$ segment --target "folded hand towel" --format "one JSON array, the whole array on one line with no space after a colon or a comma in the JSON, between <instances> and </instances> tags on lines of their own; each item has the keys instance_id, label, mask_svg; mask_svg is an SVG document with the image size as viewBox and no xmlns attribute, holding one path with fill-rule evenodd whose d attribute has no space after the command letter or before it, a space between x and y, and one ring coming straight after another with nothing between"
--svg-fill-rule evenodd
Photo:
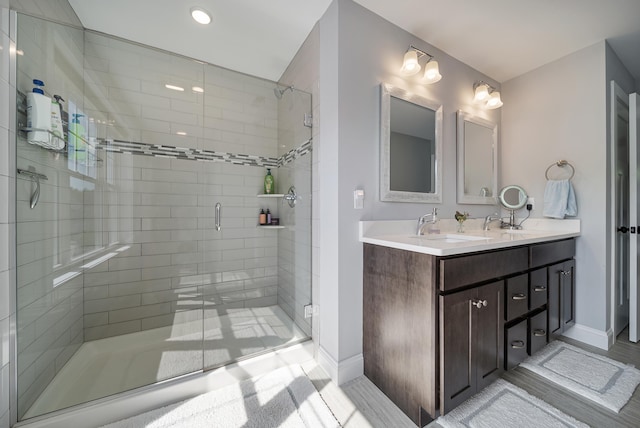
<instances>
[{"instance_id":1,"label":"folded hand towel","mask_svg":"<svg viewBox=\"0 0 640 428\"><path fill-rule=\"evenodd\" d=\"M568 180L548 180L546 186L544 196L544 201L543 216L562 219L566 216L577 216L577 206L574 189L570 181Z\"/></svg>"}]
</instances>

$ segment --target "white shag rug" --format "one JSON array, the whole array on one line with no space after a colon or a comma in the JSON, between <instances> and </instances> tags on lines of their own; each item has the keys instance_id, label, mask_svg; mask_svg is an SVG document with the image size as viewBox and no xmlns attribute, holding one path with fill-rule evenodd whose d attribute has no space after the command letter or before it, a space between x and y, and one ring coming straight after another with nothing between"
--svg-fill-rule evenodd
<instances>
[{"instance_id":1,"label":"white shag rug","mask_svg":"<svg viewBox=\"0 0 640 428\"><path fill-rule=\"evenodd\" d=\"M499 379L465 402L447 414L439 418L435 421L444 428L461 428L465 427L474 428L557 428L589 428L586 424L580 422L505 380Z\"/></svg>"},{"instance_id":2,"label":"white shag rug","mask_svg":"<svg viewBox=\"0 0 640 428\"><path fill-rule=\"evenodd\" d=\"M170 427L193 428L255 428L282 427L299 428L303 427L314 428L339 427L339 424L307 376L299 366L289 366L271 372L261 377L251 379L210 392L182 402L154 410L117 422L105 426L105 428L159 428Z\"/></svg>"},{"instance_id":3,"label":"white shag rug","mask_svg":"<svg viewBox=\"0 0 640 428\"><path fill-rule=\"evenodd\" d=\"M640 371L629 365L581 349L560 341L554 341L534 355L522 362L520 366L540 375L557 384L570 390L611 410L618 412L628 402L640 381Z\"/></svg>"}]
</instances>

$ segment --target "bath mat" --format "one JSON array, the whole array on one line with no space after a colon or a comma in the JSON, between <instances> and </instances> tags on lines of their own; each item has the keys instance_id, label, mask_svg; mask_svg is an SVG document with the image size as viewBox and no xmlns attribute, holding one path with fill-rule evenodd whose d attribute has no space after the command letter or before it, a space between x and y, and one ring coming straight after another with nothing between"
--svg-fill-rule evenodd
<instances>
[{"instance_id":1,"label":"bath mat","mask_svg":"<svg viewBox=\"0 0 640 428\"><path fill-rule=\"evenodd\" d=\"M576 420L541 400L532 396L525 391L504 380L499 379L471 398L447 414L437 419L436 423L445 428L461 428L465 427L482 428L538 428L542 427L549 428L557 427L568 428L588 428L588 425Z\"/></svg>"},{"instance_id":2,"label":"bath mat","mask_svg":"<svg viewBox=\"0 0 640 428\"><path fill-rule=\"evenodd\" d=\"M289 366L271 372L261 377L251 379L213 391L185 401L154 410L105 426L109 428L162 428L166 427L197 428L223 427L227 428L302 427L316 428L339 427L339 424L309 379L299 366Z\"/></svg>"},{"instance_id":3,"label":"bath mat","mask_svg":"<svg viewBox=\"0 0 640 428\"><path fill-rule=\"evenodd\" d=\"M560 341L554 341L534 355L522 362L520 366L544 377L551 381L611 410L618 412L629 400L640 381L640 371L629 365L581 349Z\"/></svg>"}]
</instances>

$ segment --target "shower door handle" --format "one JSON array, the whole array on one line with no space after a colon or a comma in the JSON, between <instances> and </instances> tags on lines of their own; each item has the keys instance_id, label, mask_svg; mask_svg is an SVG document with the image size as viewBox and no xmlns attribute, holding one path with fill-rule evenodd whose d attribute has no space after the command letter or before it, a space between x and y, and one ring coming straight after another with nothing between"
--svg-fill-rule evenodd
<instances>
[{"instance_id":1,"label":"shower door handle","mask_svg":"<svg viewBox=\"0 0 640 428\"><path fill-rule=\"evenodd\" d=\"M221 205L220 203L216 203L215 208L215 229L218 231L222 230L221 229Z\"/></svg>"}]
</instances>

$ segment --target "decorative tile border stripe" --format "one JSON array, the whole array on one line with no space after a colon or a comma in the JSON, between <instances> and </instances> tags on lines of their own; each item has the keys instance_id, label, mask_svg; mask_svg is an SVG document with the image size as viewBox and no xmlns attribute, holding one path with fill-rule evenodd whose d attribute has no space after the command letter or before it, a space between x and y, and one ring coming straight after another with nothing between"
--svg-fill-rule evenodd
<instances>
[{"instance_id":1,"label":"decorative tile border stripe","mask_svg":"<svg viewBox=\"0 0 640 428\"><path fill-rule=\"evenodd\" d=\"M309 139L299 147L291 150L278 158L278 167L283 166L294 160L311 152L312 150L312 141L313 140Z\"/></svg>"},{"instance_id":2,"label":"decorative tile border stripe","mask_svg":"<svg viewBox=\"0 0 640 428\"><path fill-rule=\"evenodd\" d=\"M296 159L309 153L312 149L312 139L308 140L299 147L291 150L278 158L210 151L208 150L194 149L165 145L148 144L142 143L108 139L106 140L100 140L96 147L111 153L124 153L147 156L201 161L224 162L239 165L263 167L281 167Z\"/></svg>"}]
</instances>

